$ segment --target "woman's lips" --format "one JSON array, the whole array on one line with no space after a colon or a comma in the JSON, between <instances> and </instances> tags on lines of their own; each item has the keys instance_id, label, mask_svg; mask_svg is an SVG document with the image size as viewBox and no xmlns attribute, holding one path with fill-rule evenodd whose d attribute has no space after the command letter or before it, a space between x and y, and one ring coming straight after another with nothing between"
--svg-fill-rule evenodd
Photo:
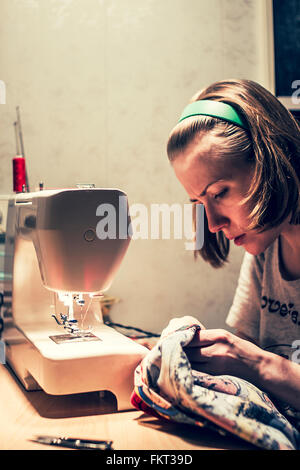
<instances>
[{"instance_id":1,"label":"woman's lips","mask_svg":"<svg viewBox=\"0 0 300 470\"><path fill-rule=\"evenodd\" d=\"M228 236L225 237L229 239L229 240L233 240L236 245L240 245L244 243L244 238L245 240L246 233L244 233L236 237Z\"/></svg>"},{"instance_id":2,"label":"woman's lips","mask_svg":"<svg viewBox=\"0 0 300 470\"><path fill-rule=\"evenodd\" d=\"M239 246L243 244L244 242L244 241L246 234L244 234L246 233L242 234L239 236L235 238L234 239L234 243Z\"/></svg>"}]
</instances>

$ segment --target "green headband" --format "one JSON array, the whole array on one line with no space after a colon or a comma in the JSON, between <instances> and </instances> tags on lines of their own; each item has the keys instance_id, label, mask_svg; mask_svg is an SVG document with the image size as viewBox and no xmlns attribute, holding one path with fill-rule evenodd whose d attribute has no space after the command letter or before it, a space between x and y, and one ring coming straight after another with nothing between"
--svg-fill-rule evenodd
<instances>
[{"instance_id":1,"label":"green headband","mask_svg":"<svg viewBox=\"0 0 300 470\"><path fill-rule=\"evenodd\" d=\"M209 116L225 120L243 128L248 130L248 127L244 120L240 117L236 110L230 105L226 103L216 101L204 100L200 100L193 102L186 106L178 122L180 122L187 118L194 116L201 115Z\"/></svg>"}]
</instances>

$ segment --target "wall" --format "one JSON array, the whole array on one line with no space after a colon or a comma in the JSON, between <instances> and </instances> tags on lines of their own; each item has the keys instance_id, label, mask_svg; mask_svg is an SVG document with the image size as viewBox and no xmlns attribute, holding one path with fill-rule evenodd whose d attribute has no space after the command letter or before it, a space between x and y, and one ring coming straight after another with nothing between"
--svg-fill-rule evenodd
<instances>
[{"instance_id":1,"label":"wall","mask_svg":"<svg viewBox=\"0 0 300 470\"><path fill-rule=\"evenodd\" d=\"M16 118L16 106L20 105L29 178L32 190L42 180L46 187L69 186L79 182L91 182L101 187L119 187L128 193L130 203L184 203L188 200L168 164L165 147L168 134L187 101L197 90L214 81L230 77L254 79L266 86L265 65L262 61L262 43L261 0L1 0L0 5L0 79L6 83L6 105L0 105L1 134L0 139L0 192L12 191L11 159L15 153L14 122ZM187 314L198 316L207 327L222 327L233 296L243 253L242 249L233 246L230 264L221 270L214 270L200 260L195 263L191 252L186 250L182 240L135 240L132 244L119 273L109 292L122 300L110 312L113 320L159 332L172 316Z\"/></svg>"}]
</instances>

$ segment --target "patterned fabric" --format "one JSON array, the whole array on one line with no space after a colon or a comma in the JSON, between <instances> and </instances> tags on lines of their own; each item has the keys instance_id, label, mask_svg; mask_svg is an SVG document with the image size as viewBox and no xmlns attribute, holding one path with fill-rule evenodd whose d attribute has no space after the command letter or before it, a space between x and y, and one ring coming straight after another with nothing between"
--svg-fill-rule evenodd
<instances>
[{"instance_id":1,"label":"patterned fabric","mask_svg":"<svg viewBox=\"0 0 300 470\"><path fill-rule=\"evenodd\" d=\"M293 450L300 449L300 434L297 430L278 410L266 394L245 380L228 375L214 376L192 370L191 366L184 349L192 340L199 326L193 325L175 331L161 337L158 343L146 356L135 370L134 382L135 386L131 399L132 405L148 414L181 423L185 423L212 429L222 434L231 433L263 449L282 450Z\"/></svg>"}]
</instances>

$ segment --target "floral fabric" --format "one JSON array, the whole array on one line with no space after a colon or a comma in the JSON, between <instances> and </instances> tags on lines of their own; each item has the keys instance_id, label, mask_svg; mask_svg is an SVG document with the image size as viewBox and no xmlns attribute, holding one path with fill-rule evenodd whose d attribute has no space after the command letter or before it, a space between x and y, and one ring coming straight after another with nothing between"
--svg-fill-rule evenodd
<instances>
[{"instance_id":1,"label":"floral fabric","mask_svg":"<svg viewBox=\"0 0 300 470\"><path fill-rule=\"evenodd\" d=\"M230 433L236 435L260 448L274 450L293 450L300 449L300 433L276 407L266 394L250 383L242 379L228 375L214 376L193 370L184 349L192 340L199 326L193 324L162 336L156 345L145 357L136 369L134 379L134 390L132 394L131 401L136 408L154 416L174 421L212 429L222 434Z\"/></svg>"}]
</instances>

